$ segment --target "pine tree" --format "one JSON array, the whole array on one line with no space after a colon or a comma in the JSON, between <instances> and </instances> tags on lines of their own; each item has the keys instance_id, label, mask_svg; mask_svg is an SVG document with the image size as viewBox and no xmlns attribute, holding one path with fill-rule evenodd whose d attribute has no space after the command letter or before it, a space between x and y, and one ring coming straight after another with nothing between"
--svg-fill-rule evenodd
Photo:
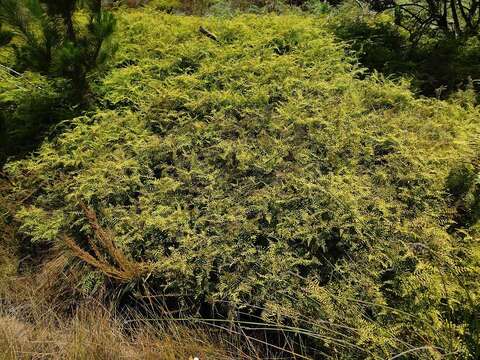
<instances>
[{"instance_id":1,"label":"pine tree","mask_svg":"<svg viewBox=\"0 0 480 360\"><path fill-rule=\"evenodd\" d=\"M35 71L50 77L63 77L70 80L73 96L82 99L88 91L87 75L99 65L105 61L113 48L107 44L115 28L115 20L112 14L103 10L101 6L101 0L0 0L0 20L12 30L12 34L24 40L11 45L15 53L17 70L22 71L28 70ZM87 13L88 21L85 27L75 23L75 15L80 8ZM4 44L8 43L8 33ZM3 37L0 32L0 42Z\"/></svg>"}]
</instances>

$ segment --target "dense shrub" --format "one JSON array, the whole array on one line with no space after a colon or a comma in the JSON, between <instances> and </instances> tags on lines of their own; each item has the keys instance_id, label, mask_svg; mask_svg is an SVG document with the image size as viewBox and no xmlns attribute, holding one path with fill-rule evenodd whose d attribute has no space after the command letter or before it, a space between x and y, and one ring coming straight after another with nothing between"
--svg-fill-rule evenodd
<instances>
[{"instance_id":1,"label":"dense shrub","mask_svg":"<svg viewBox=\"0 0 480 360\"><path fill-rule=\"evenodd\" d=\"M148 286L149 294L164 295L166 305L182 312L241 321L275 323L277 328L303 336L309 356L331 355L340 358L386 358L404 351L413 358L429 358L450 352L459 357L475 356L476 322L474 304L478 303L478 254L475 223L449 231L454 217L448 189L455 192L451 179L459 163L474 163L478 141L479 109L436 100L415 99L405 83L396 84L377 75L358 80L360 73L326 29L322 19L302 16L241 16L228 20L169 16L148 9L120 13L120 49L114 60L114 69L95 87L106 110L74 120L74 127L53 141L44 143L37 155L5 166L19 197L29 199L16 215L23 233L35 244L50 244L82 259L92 270L77 287L91 294L104 282L134 294ZM216 37L216 41L198 31L201 25Z\"/></svg>"}]
</instances>

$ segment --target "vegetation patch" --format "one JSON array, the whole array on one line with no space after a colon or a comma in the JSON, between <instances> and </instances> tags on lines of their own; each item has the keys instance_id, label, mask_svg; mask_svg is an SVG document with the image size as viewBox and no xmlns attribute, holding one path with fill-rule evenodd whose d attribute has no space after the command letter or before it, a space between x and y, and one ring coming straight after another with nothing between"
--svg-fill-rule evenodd
<instances>
[{"instance_id":1,"label":"vegetation patch","mask_svg":"<svg viewBox=\"0 0 480 360\"><path fill-rule=\"evenodd\" d=\"M118 50L105 77L91 86L98 97L99 110L74 119L68 130L27 158L4 166L19 198L25 199L15 218L33 246L48 246L69 254L62 269L78 266L79 258L86 269L76 284L85 296L107 288L123 301L148 294L163 296L166 309L209 319L215 324L228 320L273 334L280 331L307 357L358 358L386 358L403 353L425 359L450 354L462 359L478 353L478 276L480 255L477 238L478 186L472 179L478 177L479 110L465 100L468 92L448 101L414 97L406 81L393 82L378 75L366 76L329 31L324 18L302 15L242 15L228 19L173 16L149 8L118 11ZM458 171L469 171L468 183L459 184Z\"/></svg>"}]
</instances>

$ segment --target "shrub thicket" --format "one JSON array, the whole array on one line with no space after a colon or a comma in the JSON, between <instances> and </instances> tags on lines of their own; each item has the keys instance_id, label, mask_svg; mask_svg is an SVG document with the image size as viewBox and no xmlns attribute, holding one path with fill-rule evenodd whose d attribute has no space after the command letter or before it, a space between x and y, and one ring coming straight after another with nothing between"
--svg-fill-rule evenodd
<instances>
[{"instance_id":1,"label":"shrub thicket","mask_svg":"<svg viewBox=\"0 0 480 360\"><path fill-rule=\"evenodd\" d=\"M404 352L415 358L429 358L449 353L456 358L476 355L479 251L476 240L476 185L455 180L461 164L477 174L479 112L462 95L449 102L414 98L407 83L394 83L376 75L360 80L361 70L353 66L320 18L293 15L241 16L228 20L170 16L146 9L120 12L119 48L112 71L95 88L106 110L74 120L74 127L53 141L44 143L37 155L5 166L19 198L27 200L15 217L34 246L52 246L84 261L89 270L76 288L88 295L107 285L128 293L152 292L165 298L165 306L188 313L240 321L274 323L276 328L306 339L309 356L364 357L383 358ZM471 210L466 218L462 209L469 205Z\"/></svg>"}]
</instances>

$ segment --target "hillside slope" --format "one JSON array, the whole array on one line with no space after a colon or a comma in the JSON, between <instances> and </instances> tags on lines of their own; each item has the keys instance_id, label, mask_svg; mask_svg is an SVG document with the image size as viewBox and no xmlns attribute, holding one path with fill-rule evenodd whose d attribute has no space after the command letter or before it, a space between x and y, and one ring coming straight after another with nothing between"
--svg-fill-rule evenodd
<instances>
[{"instance_id":1,"label":"hillside slope","mask_svg":"<svg viewBox=\"0 0 480 360\"><path fill-rule=\"evenodd\" d=\"M479 110L459 100L416 99L405 83L397 83L374 76L365 78L327 29L322 18L292 15L240 16L230 19L198 18L162 14L150 9L120 11L119 50L105 78L94 86L100 99L98 112L76 119L65 133L54 141L46 142L32 158L7 164L5 169L15 185L16 197L28 200L16 215L24 233L35 246L60 248L66 255L62 268L77 268L78 258L84 266L77 289L86 296L107 289L123 294L148 292L166 296L166 307L193 315L258 324L272 324L293 336L304 336L306 356L335 356L339 358L385 358L406 351L421 359L452 352L465 357L474 350L476 287L479 255L475 232L475 185L473 181L478 161ZM457 172L467 171L471 176L455 182ZM199 32L200 25L216 36L216 40Z\"/></svg>"}]
</instances>

